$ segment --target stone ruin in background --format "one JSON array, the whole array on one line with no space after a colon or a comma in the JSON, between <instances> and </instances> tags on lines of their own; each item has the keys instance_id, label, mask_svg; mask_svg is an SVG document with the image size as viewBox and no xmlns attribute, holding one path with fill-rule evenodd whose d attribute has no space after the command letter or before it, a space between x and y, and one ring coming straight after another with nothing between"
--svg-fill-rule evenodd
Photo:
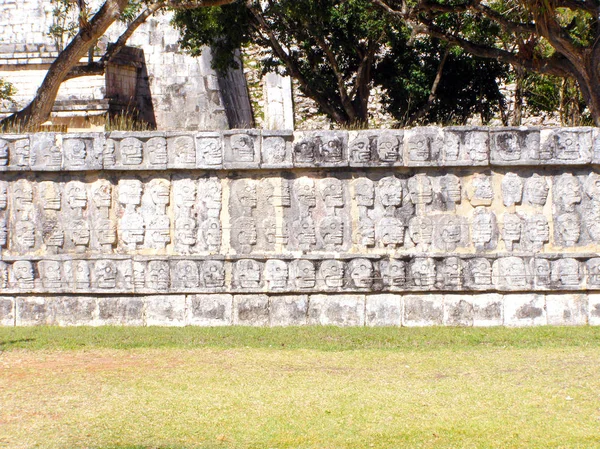
<instances>
[{"instance_id":1,"label":"stone ruin in background","mask_svg":"<svg viewBox=\"0 0 600 449\"><path fill-rule=\"evenodd\" d=\"M257 325L331 324L342 325L519 325L600 323L600 172L600 132L591 128L424 128L402 130L285 132L250 130L210 132L180 132L1 135L0 140L0 322L6 326L39 324L212 325L244 324Z\"/></svg>"}]
</instances>

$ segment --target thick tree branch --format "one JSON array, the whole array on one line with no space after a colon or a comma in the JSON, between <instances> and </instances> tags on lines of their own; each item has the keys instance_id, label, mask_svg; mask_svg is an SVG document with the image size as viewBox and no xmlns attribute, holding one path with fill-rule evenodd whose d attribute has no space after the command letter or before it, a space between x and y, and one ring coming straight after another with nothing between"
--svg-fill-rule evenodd
<instances>
[{"instance_id":1,"label":"thick tree branch","mask_svg":"<svg viewBox=\"0 0 600 449\"><path fill-rule=\"evenodd\" d=\"M266 38L270 43L277 56L285 65L293 78L297 80L301 87L305 92L310 93L310 97L314 99L325 113L339 123L343 123L349 120L336 110L328 103L326 98L319 92L312 88L293 59L284 49L264 18L259 10L253 5L251 1L247 1L246 6L257 22L256 31L262 34L266 34Z\"/></svg>"}]
</instances>

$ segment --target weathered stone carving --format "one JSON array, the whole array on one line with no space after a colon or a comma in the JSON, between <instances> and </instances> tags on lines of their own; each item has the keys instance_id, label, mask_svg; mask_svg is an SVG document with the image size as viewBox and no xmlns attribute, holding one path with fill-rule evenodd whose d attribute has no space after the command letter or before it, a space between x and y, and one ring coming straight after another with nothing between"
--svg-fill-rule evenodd
<instances>
[{"instance_id":1,"label":"weathered stone carving","mask_svg":"<svg viewBox=\"0 0 600 449\"><path fill-rule=\"evenodd\" d=\"M370 288L373 286L374 278L374 271L372 262L368 259L362 258L353 259L349 262L348 267L349 276L352 282L352 285L356 288Z\"/></svg>"},{"instance_id":2,"label":"weathered stone carving","mask_svg":"<svg viewBox=\"0 0 600 449\"><path fill-rule=\"evenodd\" d=\"M273 260L268 260L265 264L265 278L269 291L274 290L283 290L287 288L288 278L289 275L287 263L281 260L271 259Z\"/></svg>"},{"instance_id":3,"label":"weathered stone carving","mask_svg":"<svg viewBox=\"0 0 600 449\"><path fill-rule=\"evenodd\" d=\"M408 162L410 166L411 164L419 165L426 162L433 162L437 160L444 143L443 138L438 128L414 128L405 134L404 140L408 157Z\"/></svg>"},{"instance_id":4,"label":"weathered stone carving","mask_svg":"<svg viewBox=\"0 0 600 449\"><path fill-rule=\"evenodd\" d=\"M142 164L143 160L143 143L139 139L132 137L127 137L119 142L119 149L121 157L121 164L125 166L137 166Z\"/></svg>"},{"instance_id":5,"label":"weathered stone carving","mask_svg":"<svg viewBox=\"0 0 600 449\"><path fill-rule=\"evenodd\" d=\"M546 202L549 190L549 186L545 178L537 174L533 174L525 183L524 190L524 200L529 204L536 206L544 206Z\"/></svg>"},{"instance_id":6,"label":"weathered stone carving","mask_svg":"<svg viewBox=\"0 0 600 449\"><path fill-rule=\"evenodd\" d=\"M82 169L86 168L87 149L85 141L81 139L67 139L63 141L63 149L65 156L65 158L71 168L75 168ZM60 166L62 163L62 154L59 159L56 155L56 163Z\"/></svg>"},{"instance_id":7,"label":"weathered stone carving","mask_svg":"<svg viewBox=\"0 0 600 449\"><path fill-rule=\"evenodd\" d=\"M458 245L462 246L463 241L467 233L466 224L459 216L451 215L443 215L438 217L434 230L434 240L436 248L445 251L454 251Z\"/></svg>"},{"instance_id":8,"label":"weathered stone carving","mask_svg":"<svg viewBox=\"0 0 600 449\"><path fill-rule=\"evenodd\" d=\"M405 230L404 222L400 218L392 217L383 217L377 224L376 231L377 239L383 247L395 248L404 244Z\"/></svg>"},{"instance_id":9,"label":"weathered stone carving","mask_svg":"<svg viewBox=\"0 0 600 449\"><path fill-rule=\"evenodd\" d=\"M7 208L8 202L8 182L0 180L0 210L4 210Z\"/></svg>"},{"instance_id":10,"label":"weathered stone carving","mask_svg":"<svg viewBox=\"0 0 600 449\"><path fill-rule=\"evenodd\" d=\"M418 250L427 251L432 243L434 225L432 220L425 216L414 216L409 222L409 233L411 239L416 246Z\"/></svg>"},{"instance_id":11,"label":"weathered stone carving","mask_svg":"<svg viewBox=\"0 0 600 449\"><path fill-rule=\"evenodd\" d=\"M352 140L349 144L349 150L351 161L355 163L363 163L365 164L371 162L372 158L371 149L371 142L367 136L360 136Z\"/></svg>"},{"instance_id":12,"label":"weathered stone carving","mask_svg":"<svg viewBox=\"0 0 600 449\"><path fill-rule=\"evenodd\" d=\"M299 221L295 223L295 234L298 244L299 248L303 250L308 250L312 248L316 243L316 232L314 223L311 217L303 217Z\"/></svg>"},{"instance_id":13,"label":"weathered stone carving","mask_svg":"<svg viewBox=\"0 0 600 449\"><path fill-rule=\"evenodd\" d=\"M0 139L0 167L5 167L8 165L9 155L9 142L3 139Z\"/></svg>"},{"instance_id":14,"label":"weathered stone carving","mask_svg":"<svg viewBox=\"0 0 600 449\"><path fill-rule=\"evenodd\" d=\"M446 257L443 261L439 270L437 284L438 288L443 289L458 290L462 285L462 273L463 269L461 260L457 257Z\"/></svg>"},{"instance_id":15,"label":"weathered stone carving","mask_svg":"<svg viewBox=\"0 0 600 449\"><path fill-rule=\"evenodd\" d=\"M64 262L64 268L65 278L69 286L78 290L85 290L90 288L91 276L89 265L87 261L83 260L74 260Z\"/></svg>"},{"instance_id":16,"label":"weathered stone carving","mask_svg":"<svg viewBox=\"0 0 600 449\"><path fill-rule=\"evenodd\" d=\"M222 261L210 260L205 260L202 265L202 279L205 287L211 289L219 289L223 287L225 282L225 272L224 265Z\"/></svg>"},{"instance_id":17,"label":"weathered stone carving","mask_svg":"<svg viewBox=\"0 0 600 449\"><path fill-rule=\"evenodd\" d=\"M504 206L510 207L516 204L520 204L522 199L523 191L523 183L521 179L517 174L513 173L507 173L503 178L501 185L501 188Z\"/></svg>"},{"instance_id":18,"label":"weathered stone carving","mask_svg":"<svg viewBox=\"0 0 600 449\"><path fill-rule=\"evenodd\" d=\"M550 284L551 278L551 271L550 264L549 260L545 259L536 258L531 261L533 279L535 287L540 288L548 288Z\"/></svg>"},{"instance_id":19,"label":"weathered stone carving","mask_svg":"<svg viewBox=\"0 0 600 449\"><path fill-rule=\"evenodd\" d=\"M505 246L508 251L512 251L515 247L521 240L522 230L523 226L523 222L519 215L515 214L510 214L508 213L503 215L502 219L503 223L502 230L502 238L504 242Z\"/></svg>"},{"instance_id":20,"label":"weathered stone carving","mask_svg":"<svg viewBox=\"0 0 600 449\"><path fill-rule=\"evenodd\" d=\"M334 249L340 247L344 244L344 223L340 217L331 216L323 219L320 224L319 229L321 238L325 247L328 249Z\"/></svg>"},{"instance_id":21,"label":"weathered stone carving","mask_svg":"<svg viewBox=\"0 0 600 449\"><path fill-rule=\"evenodd\" d=\"M12 271L15 281L17 287L25 292L30 291L35 288L35 284L34 269L32 263L29 261L15 261L12 266Z\"/></svg>"},{"instance_id":22,"label":"weathered stone carving","mask_svg":"<svg viewBox=\"0 0 600 449\"><path fill-rule=\"evenodd\" d=\"M596 257L596 258L589 259L586 263L587 269L587 288L600 288L600 258Z\"/></svg>"},{"instance_id":23,"label":"weathered stone carving","mask_svg":"<svg viewBox=\"0 0 600 449\"><path fill-rule=\"evenodd\" d=\"M536 214L525 218L525 232L522 238L522 240L526 248L533 251L540 251L549 240L549 226L548 221L544 215L540 214Z\"/></svg>"},{"instance_id":24,"label":"weathered stone carving","mask_svg":"<svg viewBox=\"0 0 600 449\"><path fill-rule=\"evenodd\" d=\"M286 141L283 137L274 136L263 139L262 148L263 162L268 165L278 166L283 165L286 161L287 157L286 148Z\"/></svg>"},{"instance_id":25,"label":"weathered stone carving","mask_svg":"<svg viewBox=\"0 0 600 449\"><path fill-rule=\"evenodd\" d=\"M292 277L294 281L295 287L301 290L305 290L312 289L316 286L316 271L314 265L311 261L307 260L300 259L292 262L291 269Z\"/></svg>"},{"instance_id":26,"label":"weathered stone carving","mask_svg":"<svg viewBox=\"0 0 600 449\"><path fill-rule=\"evenodd\" d=\"M467 281L468 286L474 289L486 289L492 287L492 268L489 260L485 258L474 258L469 261L467 274L469 274Z\"/></svg>"},{"instance_id":27,"label":"weathered stone carving","mask_svg":"<svg viewBox=\"0 0 600 449\"><path fill-rule=\"evenodd\" d=\"M556 283L558 287L575 288L579 287L582 277L582 269L579 262L575 259L571 258L563 258L565 259L560 259L552 263L552 281Z\"/></svg>"},{"instance_id":28,"label":"weathered stone carving","mask_svg":"<svg viewBox=\"0 0 600 449\"><path fill-rule=\"evenodd\" d=\"M197 156L194 140L191 136L178 136L174 137L170 137L166 142L168 151L172 156L172 166L186 168L195 168ZM214 165L218 167L221 165L221 156L220 147L218 147L218 142L214 145L218 150L218 162L215 164L211 164L207 159L206 155L212 151L211 144L213 144L214 140L205 141L198 139L198 152L201 156L201 159L204 164L209 166Z\"/></svg>"},{"instance_id":29,"label":"weathered stone carving","mask_svg":"<svg viewBox=\"0 0 600 449\"><path fill-rule=\"evenodd\" d=\"M557 216L555 220L555 232L557 243L563 246L572 246L579 242L581 231L581 220L579 215L574 212L569 212Z\"/></svg>"},{"instance_id":30,"label":"weathered stone carving","mask_svg":"<svg viewBox=\"0 0 600 449\"><path fill-rule=\"evenodd\" d=\"M433 201L433 190L430 178L428 176L421 174L411 177L408 181L408 188L412 202L417 206L429 204Z\"/></svg>"},{"instance_id":31,"label":"weathered stone carving","mask_svg":"<svg viewBox=\"0 0 600 449\"><path fill-rule=\"evenodd\" d=\"M482 174L475 174L467 191L467 196L470 202L473 207L480 206L490 206L494 198L494 195L490 176Z\"/></svg>"},{"instance_id":32,"label":"weathered stone carving","mask_svg":"<svg viewBox=\"0 0 600 449\"><path fill-rule=\"evenodd\" d=\"M168 262L160 260L153 260L148 263L146 270L146 277L145 282L146 288L157 291L165 291L169 289L170 283L170 271Z\"/></svg>"},{"instance_id":33,"label":"weathered stone carving","mask_svg":"<svg viewBox=\"0 0 600 449\"><path fill-rule=\"evenodd\" d=\"M234 277L235 283L238 288L249 289L255 289L261 287L261 266L257 261L249 259L243 259L237 261L235 264Z\"/></svg>"},{"instance_id":34,"label":"weathered stone carving","mask_svg":"<svg viewBox=\"0 0 600 449\"><path fill-rule=\"evenodd\" d=\"M381 179L378 183L378 196L381 203L388 213L392 212L398 207L402 205L403 195L403 185L401 180L393 176L389 176Z\"/></svg>"},{"instance_id":35,"label":"weathered stone carving","mask_svg":"<svg viewBox=\"0 0 600 449\"><path fill-rule=\"evenodd\" d=\"M320 181L319 188L320 195L328 212L335 213L335 209L344 207L345 203L344 192L343 186L340 180L333 178L327 178Z\"/></svg>"},{"instance_id":36,"label":"weathered stone carving","mask_svg":"<svg viewBox=\"0 0 600 449\"><path fill-rule=\"evenodd\" d=\"M198 266L195 261L185 260L181 260L176 263L175 266L173 281L173 287L176 289L192 289L198 287L199 285L200 278Z\"/></svg>"},{"instance_id":37,"label":"weathered stone carving","mask_svg":"<svg viewBox=\"0 0 600 449\"><path fill-rule=\"evenodd\" d=\"M381 132L377 139L377 153L378 157L381 162L389 163L402 162L402 157L400 153L401 138L390 132Z\"/></svg>"},{"instance_id":38,"label":"weathered stone carving","mask_svg":"<svg viewBox=\"0 0 600 449\"><path fill-rule=\"evenodd\" d=\"M440 178L440 185L442 197L445 203L453 206L461 203L462 195L462 185L460 179L455 175L451 174L447 174Z\"/></svg>"},{"instance_id":39,"label":"weathered stone carving","mask_svg":"<svg viewBox=\"0 0 600 449\"><path fill-rule=\"evenodd\" d=\"M199 158L199 165L211 168L217 168L222 166L223 162L223 153L220 139L205 137L197 139L197 143ZM185 159L185 163L191 164L192 155L188 155ZM194 163L196 160L194 155L194 157ZM179 158L183 160L183 157Z\"/></svg>"},{"instance_id":40,"label":"weathered stone carving","mask_svg":"<svg viewBox=\"0 0 600 449\"><path fill-rule=\"evenodd\" d=\"M380 266L381 274L384 286L392 288L401 288L406 286L406 265L405 261L398 259L391 259L387 260L380 261Z\"/></svg>"},{"instance_id":41,"label":"weathered stone carving","mask_svg":"<svg viewBox=\"0 0 600 449\"><path fill-rule=\"evenodd\" d=\"M52 260L45 260L38 263L38 267L41 275L42 282L42 286L47 289L52 289L54 290L63 288L63 282L62 267L60 262Z\"/></svg>"},{"instance_id":42,"label":"weathered stone carving","mask_svg":"<svg viewBox=\"0 0 600 449\"><path fill-rule=\"evenodd\" d=\"M434 286L436 281L436 264L433 258L415 258L410 265L410 277L414 286L422 288L430 288Z\"/></svg>"},{"instance_id":43,"label":"weathered stone carving","mask_svg":"<svg viewBox=\"0 0 600 449\"><path fill-rule=\"evenodd\" d=\"M490 249L494 249L496 245L497 227L495 214L483 207L476 207L473 214L472 225L472 231L471 238L476 250Z\"/></svg>"},{"instance_id":44,"label":"weathered stone carving","mask_svg":"<svg viewBox=\"0 0 600 449\"><path fill-rule=\"evenodd\" d=\"M232 225L231 235L232 237L232 246L238 251L243 254L247 254L252 251L252 247L256 245L258 236L256 225L253 218L249 217L239 217Z\"/></svg>"},{"instance_id":45,"label":"weathered stone carving","mask_svg":"<svg viewBox=\"0 0 600 449\"><path fill-rule=\"evenodd\" d=\"M493 265L493 276L496 283L496 287L501 290L517 290L529 287L529 282L526 267L522 258L518 257L501 257L496 260Z\"/></svg>"},{"instance_id":46,"label":"weathered stone carving","mask_svg":"<svg viewBox=\"0 0 600 449\"><path fill-rule=\"evenodd\" d=\"M145 145L148 156L148 161L151 168L166 168L168 161L167 143L165 137L152 137L147 141Z\"/></svg>"},{"instance_id":47,"label":"weathered stone carving","mask_svg":"<svg viewBox=\"0 0 600 449\"><path fill-rule=\"evenodd\" d=\"M325 289L339 289L344 287L345 265L342 261L336 260L323 260L319 268L318 277L321 284L321 287Z\"/></svg>"},{"instance_id":48,"label":"weathered stone carving","mask_svg":"<svg viewBox=\"0 0 600 449\"><path fill-rule=\"evenodd\" d=\"M555 179L554 189L555 195L554 194L555 202L562 211L569 212L573 212L577 204L581 203L582 199L582 191L580 182L575 176L565 173Z\"/></svg>"}]
</instances>

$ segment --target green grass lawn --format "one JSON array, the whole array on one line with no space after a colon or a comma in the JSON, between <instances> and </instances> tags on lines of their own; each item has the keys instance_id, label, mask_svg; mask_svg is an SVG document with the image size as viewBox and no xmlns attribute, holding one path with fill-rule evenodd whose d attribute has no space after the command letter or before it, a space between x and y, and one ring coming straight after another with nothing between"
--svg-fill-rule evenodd
<instances>
[{"instance_id":1,"label":"green grass lawn","mask_svg":"<svg viewBox=\"0 0 600 449\"><path fill-rule=\"evenodd\" d=\"M508 329L419 328L339 328L317 327L270 329L242 328L0 328L0 448L372 448L600 448L600 327Z\"/></svg>"}]
</instances>

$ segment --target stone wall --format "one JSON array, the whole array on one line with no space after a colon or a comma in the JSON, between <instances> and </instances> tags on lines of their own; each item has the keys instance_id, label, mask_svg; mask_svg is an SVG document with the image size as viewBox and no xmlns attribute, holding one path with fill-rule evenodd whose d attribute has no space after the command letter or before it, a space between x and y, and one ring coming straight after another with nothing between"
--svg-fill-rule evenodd
<instances>
[{"instance_id":1,"label":"stone wall","mask_svg":"<svg viewBox=\"0 0 600 449\"><path fill-rule=\"evenodd\" d=\"M211 325L243 324L262 325L317 324L356 325L480 325L596 324L600 323L600 172L600 131L590 128L426 128L404 130L285 132L250 130L207 132L0 135L0 322L6 325L50 324Z\"/></svg>"}]
</instances>

